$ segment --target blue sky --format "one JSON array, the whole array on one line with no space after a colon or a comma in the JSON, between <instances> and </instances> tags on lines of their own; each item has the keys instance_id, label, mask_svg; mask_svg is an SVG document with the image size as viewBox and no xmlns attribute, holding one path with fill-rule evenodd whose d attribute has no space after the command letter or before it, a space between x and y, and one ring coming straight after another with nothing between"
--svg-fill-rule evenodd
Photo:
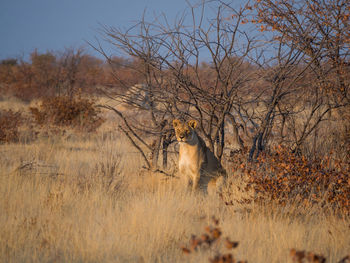
<instances>
[{"instance_id":1,"label":"blue sky","mask_svg":"<svg viewBox=\"0 0 350 263\"><path fill-rule=\"evenodd\" d=\"M24 56L25 57L35 49L40 52L64 50L65 47L70 48L77 48L83 46L87 46L85 41L93 41L98 35L99 23L107 26L126 27L131 25L136 21L140 19L145 9L150 18L154 13L159 14L163 12L170 20L187 8L186 0L0 0L0 60L13 57ZM91 49L87 48L89 53L96 55Z\"/></svg>"}]
</instances>

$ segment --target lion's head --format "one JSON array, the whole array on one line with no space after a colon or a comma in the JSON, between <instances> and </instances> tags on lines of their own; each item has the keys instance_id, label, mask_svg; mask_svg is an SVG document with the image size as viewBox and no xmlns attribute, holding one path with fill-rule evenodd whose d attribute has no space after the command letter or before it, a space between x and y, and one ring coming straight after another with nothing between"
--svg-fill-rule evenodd
<instances>
[{"instance_id":1,"label":"lion's head","mask_svg":"<svg viewBox=\"0 0 350 263\"><path fill-rule=\"evenodd\" d=\"M183 123L180 120L177 119L173 120L173 126L175 131L176 137L179 142L187 142L192 140L193 139L194 131L197 125L197 121L195 120L190 120L186 123L187 122Z\"/></svg>"}]
</instances>

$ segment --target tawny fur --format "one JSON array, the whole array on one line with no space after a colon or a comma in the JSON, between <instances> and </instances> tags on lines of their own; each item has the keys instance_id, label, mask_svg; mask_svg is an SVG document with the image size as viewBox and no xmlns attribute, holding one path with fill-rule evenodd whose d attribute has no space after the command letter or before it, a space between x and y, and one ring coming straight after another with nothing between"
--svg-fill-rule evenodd
<instances>
[{"instance_id":1,"label":"tawny fur","mask_svg":"<svg viewBox=\"0 0 350 263\"><path fill-rule=\"evenodd\" d=\"M210 195L219 191L220 191L223 184L226 173L218 160L215 156L206 146L202 138L196 133L195 129L197 125L197 121L191 120L186 123L183 123L179 120L175 119L173 122L173 126L175 130L176 137L179 143L179 172L185 183L188 187L191 183L193 191L198 188L206 189Z\"/></svg>"}]
</instances>

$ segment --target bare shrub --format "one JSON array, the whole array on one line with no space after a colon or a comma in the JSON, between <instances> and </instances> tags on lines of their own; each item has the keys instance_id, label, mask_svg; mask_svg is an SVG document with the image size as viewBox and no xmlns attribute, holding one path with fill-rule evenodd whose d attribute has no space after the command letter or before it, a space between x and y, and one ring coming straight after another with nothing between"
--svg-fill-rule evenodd
<instances>
[{"instance_id":1,"label":"bare shrub","mask_svg":"<svg viewBox=\"0 0 350 263\"><path fill-rule=\"evenodd\" d=\"M225 143L225 122L229 115L235 132L237 130L235 116L230 113L240 96L239 88L245 88L252 76L252 67L247 61L248 55L254 48L251 38L240 31L240 22L247 11L243 8L237 11L231 9L224 4L219 4L214 20L205 16L203 11L197 18L196 13L207 8L207 3L200 6L189 6L195 26L188 26L185 17L171 25L165 20L160 19L154 22L147 22L144 18L136 25L127 30L104 26L102 30L105 40L139 62L138 66L131 64L126 64L129 71L138 73L143 85L136 85L132 88L136 92L120 92L113 93L106 91L110 98L118 102L125 103L139 112L145 112L149 121L143 124L144 118L140 121L109 105L104 105L107 109L111 110L119 116L122 124L119 128L123 131L135 147L143 154L147 168L158 168L158 158L162 152L163 158L163 169L168 165L166 159L168 146L174 141L172 128L169 124L175 117L182 120L189 119L195 119L199 122L198 129L211 151L221 160ZM107 55L100 44L94 48L105 56L112 68L115 64L111 56ZM114 75L119 86L127 84L117 71ZM143 140L146 134L154 136L154 142L148 143ZM204 53L209 54L209 63L202 62ZM138 101L148 101L148 110L138 103ZM231 21L226 18L231 16L234 11L238 17ZM152 158L148 158L143 148L147 148L151 153ZM140 96L135 100L134 93ZM209 23L200 23L207 19ZM241 39L246 43L242 46ZM242 148L242 144L236 143Z\"/></svg>"},{"instance_id":2,"label":"bare shrub","mask_svg":"<svg viewBox=\"0 0 350 263\"><path fill-rule=\"evenodd\" d=\"M104 120L99 116L100 110L96 108L95 104L92 100L78 96L76 97L60 96L43 99L38 107L30 107L30 110L37 124L42 125L51 125L65 127L71 127L81 131L93 132L102 124Z\"/></svg>"}]
</instances>

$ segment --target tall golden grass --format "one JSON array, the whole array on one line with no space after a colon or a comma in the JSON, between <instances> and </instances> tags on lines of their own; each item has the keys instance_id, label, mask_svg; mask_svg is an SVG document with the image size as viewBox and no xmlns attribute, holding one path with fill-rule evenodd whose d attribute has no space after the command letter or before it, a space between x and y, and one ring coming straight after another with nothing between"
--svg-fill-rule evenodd
<instances>
[{"instance_id":1,"label":"tall golden grass","mask_svg":"<svg viewBox=\"0 0 350 263\"><path fill-rule=\"evenodd\" d=\"M157 173L142 172L142 159L115 128L115 116L105 113L106 121L96 134L84 135L67 132L62 135L48 135L44 133L35 140L20 140L20 143L9 143L0 145L0 262L206 262L220 253L224 253L220 245L204 249L198 249L197 253L184 254L181 248L188 243L192 235L200 235L214 216L220 221L222 236L240 242L233 252L235 259L251 262L291 262L290 249L313 251L326 257L329 262L337 262L350 252L350 219L324 212L316 207L307 210L295 201L283 207L271 203L259 204L240 204L226 205L220 198L207 196L200 193L189 193L183 189L178 179ZM230 197L235 194L236 199L249 198L250 192L236 191L235 187L243 187L244 183L231 168L229 172ZM28 105L3 101L0 108L27 111ZM173 167L176 156L171 155L169 162Z\"/></svg>"},{"instance_id":2,"label":"tall golden grass","mask_svg":"<svg viewBox=\"0 0 350 263\"><path fill-rule=\"evenodd\" d=\"M205 226L209 224L213 215L220 220L223 235L240 243L233 253L236 259L251 262L291 262L289 254L290 248L303 249L324 255L331 262L335 262L349 253L350 247L350 220L315 210L309 212L299 208L297 204L281 208L272 204L254 205L226 206L219 198L183 191L177 179L150 173L140 173L142 162L140 157L121 135L114 131L102 134L97 134L86 138L72 135L47 139L43 138L28 144L5 144L0 147L0 262L206 262L218 252L216 247L187 255L182 252L181 247L188 242L192 234L200 234Z\"/></svg>"}]
</instances>

